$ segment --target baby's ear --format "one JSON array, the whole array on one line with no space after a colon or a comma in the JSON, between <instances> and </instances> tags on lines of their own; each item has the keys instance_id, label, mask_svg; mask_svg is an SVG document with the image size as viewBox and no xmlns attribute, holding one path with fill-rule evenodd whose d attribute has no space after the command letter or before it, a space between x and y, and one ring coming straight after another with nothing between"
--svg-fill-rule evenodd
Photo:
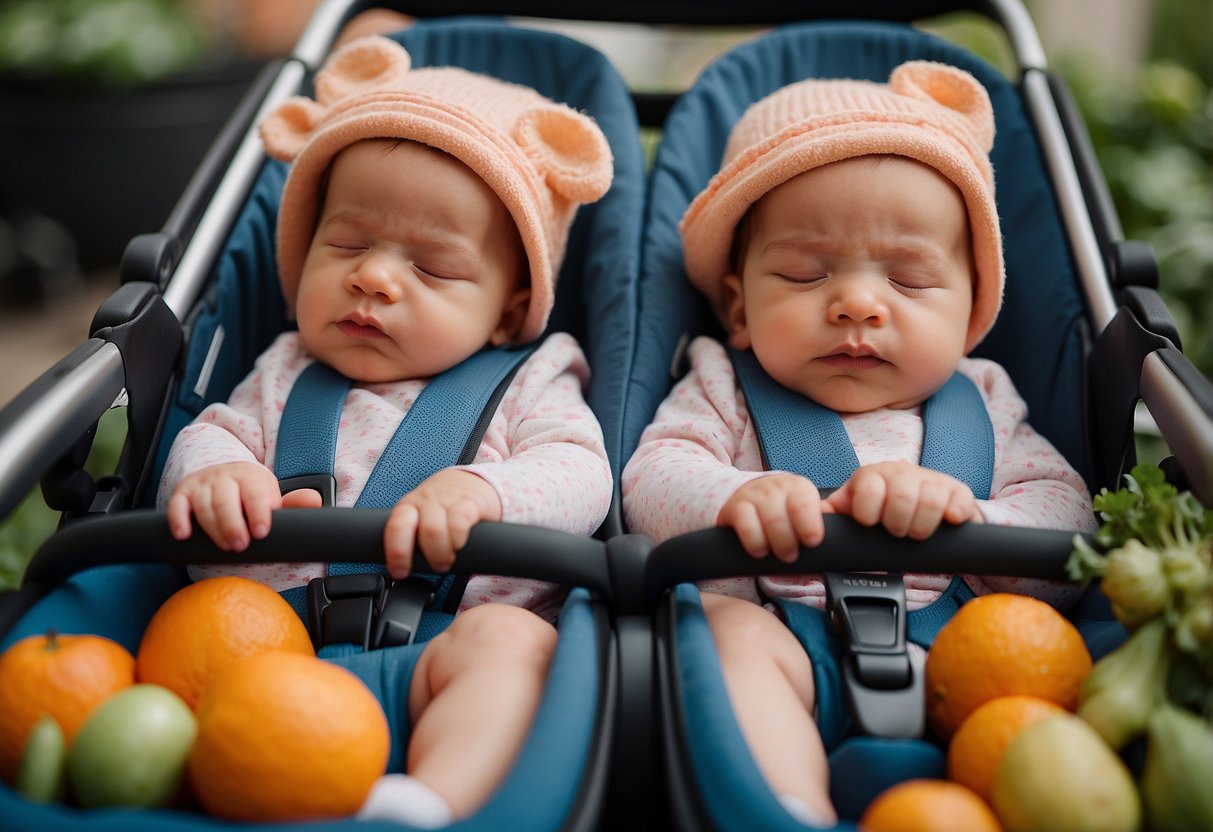
<instances>
[{"instance_id":1,"label":"baby's ear","mask_svg":"<svg viewBox=\"0 0 1213 832\"><path fill-rule=\"evenodd\" d=\"M741 278L735 274L728 274L723 278L722 283L720 307L723 317L730 345L739 350L748 349L751 345L748 328Z\"/></svg>"},{"instance_id":2,"label":"baby's ear","mask_svg":"<svg viewBox=\"0 0 1213 832\"><path fill-rule=\"evenodd\" d=\"M502 315L497 327L490 336L490 344L496 347L514 342L525 320L529 307L531 295L531 290L529 286L516 288L507 298L502 311Z\"/></svg>"},{"instance_id":3,"label":"baby's ear","mask_svg":"<svg viewBox=\"0 0 1213 832\"><path fill-rule=\"evenodd\" d=\"M579 203L591 203L602 197L609 189L613 175L613 159L609 145L601 130L591 118L566 106L552 105L537 108L523 115L515 127L515 139L542 174L553 191L568 200Z\"/></svg>"},{"instance_id":4,"label":"baby's ear","mask_svg":"<svg viewBox=\"0 0 1213 832\"><path fill-rule=\"evenodd\" d=\"M979 149L986 153L992 148L995 132L994 114L987 90L968 72L946 64L926 61L911 61L898 66L890 77L889 84L892 90L902 95L934 103L951 110L968 124L970 134Z\"/></svg>"},{"instance_id":5,"label":"baby's ear","mask_svg":"<svg viewBox=\"0 0 1213 832\"><path fill-rule=\"evenodd\" d=\"M267 151L273 158L286 162L292 161L306 144L316 126L323 116L325 109L308 98L294 97L281 104L263 119L258 128Z\"/></svg>"}]
</instances>

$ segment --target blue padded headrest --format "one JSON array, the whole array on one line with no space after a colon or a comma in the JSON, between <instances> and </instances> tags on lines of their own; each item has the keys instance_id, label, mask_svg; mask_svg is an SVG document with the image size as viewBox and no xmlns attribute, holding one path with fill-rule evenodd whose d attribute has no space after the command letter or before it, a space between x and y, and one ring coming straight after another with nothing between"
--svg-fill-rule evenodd
<instances>
[{"instance_id":1,"label":"blue padded headrest","mask_svg":"<svg viewBox=\"0 0 1213 832\"><path fill-rule=\"evenodd\" d=\"M738 47L715 62L680 99L668 118L650 179L650 199L642 249L641 303L636 366L625 417L625 455L631 455L642 431L671 384L670 366L682 334L719 334L719 325L686 280L677 225L687 206L718 169L730 130L748 106L784 85L810 77L846 77L884 82L894 67L912 58L944 62L966 69L987 87L995 110L997 135L992 154L1007 273L1004 305L996 326L974 354L999 361L1006 367L1029 406L1031 423L1081 470L1085 470L1081 401L1084 308L1060 218L1038 143L1017 87L990 65L957 46L910 27L883 23L819 22L785 27Z\"/></svg>"},{"instance_id":2,"label":"blue padded headrest","mask_svg":"<svg viewBox=\"0 0 1213 832\"><path fill-rule=\"evenodd\" d=\"M639 272L639 241L645 195L644 163L635 111L625 83L601 52L560 34L514 27L487 17L422 21L391 36L408 48L414 66L454 65L532 87L547 96L586 112L598 122L611 146L616 166L611 191L598 202L581 208L571 229L548 331L568 331L580 340L594 370L588 399L603 426L608 456L617 476L621 467L622 407L634 343L636 278ZM151 482L154 490L174 435L209 403L225 400L235 385L249 372L256 357L288 325L278 284L274 247L278 202L287 167L272 161L266 163L214 269L208 299L191 319L183 379L165 429ZM224 332L217 360L208 364L208 353L218 327ZM200 393L193 389L207 366L210 380ZM154 492L143 495L144 504L154 501Z\"/></svg>"}]
</instances>

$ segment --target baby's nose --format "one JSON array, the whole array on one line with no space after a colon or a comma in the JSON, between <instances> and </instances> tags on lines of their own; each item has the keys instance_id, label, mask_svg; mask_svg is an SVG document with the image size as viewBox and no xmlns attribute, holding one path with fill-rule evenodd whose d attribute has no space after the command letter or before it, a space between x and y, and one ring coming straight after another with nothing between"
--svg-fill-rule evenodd
<instances>
[{"instance_id":1,"label":"baby's nose","mask_svg":"<svg viewBox=\"0 0 1213 832\"><path fill-rule=\"evenodd\" d=\"M865 286L852 285L843 286L828 306L828 316L832 323L856 322L872 325L881 325L888 319L888 308L876 292Z\"/></svg>"},{"instance_id":2,"label":"baby's nose","mask_svg":"<svg viewBox=\"0 0 1213 832\"><path fill-rule=\"evenodd\" d=\"M394 258L376 253L371 253L360 260L356 268L352 270L347 280L349 288L388 303L396 302L402 295L400 268Z\"/></svg>"}]
</instances>

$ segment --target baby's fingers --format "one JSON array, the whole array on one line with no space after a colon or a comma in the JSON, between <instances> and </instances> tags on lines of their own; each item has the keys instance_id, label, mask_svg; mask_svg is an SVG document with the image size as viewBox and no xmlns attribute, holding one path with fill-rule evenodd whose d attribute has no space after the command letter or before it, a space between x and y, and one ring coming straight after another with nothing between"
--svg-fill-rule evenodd
<instances>
[{"instance_id":1,"label":"baby's fingers","mask_svg":"<svg viewBox=\"0 0 1213 832\"><path fill-rule=\"evenodd\" d=\"M825 508L815 487L810 486L806 489L793 491L788 497L788 514L799 542L808 547L814 547L820 544L824 538L824 523L822 517Z\"/></svg>"},{"instance_id":2,"label":"baby's fingers","mask_svg":"<svg viewBox=\"0 0 1213 832\"><path fill-rule=\"evenodd\" d=\"M447 571L454 562L454 557L449 510L441 504L423 503L420 507L420 517L417 535L417 544L431 568L439 572Z\"/></svg>"},{"instance_id":3,"label":"baby's fingers","mask_svg":"<svg viewBox=\"0 0 1213 832\"><path fill-rule=\"evenodd\" d=\"M466 546L470 537L471 529L481 520L480 511L476 504L470 500L464 500L451 507L447 516L449 540L451 548L449 560L443 565L442 570L446 571L453 567L458 552Z\"/></svg>"},{"instance_id":4,"label":"baby's fingers","mask_svg":"<svg viewBox=\"0 0 1213 832\"><path fill-rule=\"evenodd\" d=\"M265 538L269 532L271 524L271 512L283 504L276 480L249 479L240 489L243 511L247 521L247 527L252 538L257 540Z\"/></svg>"},{"instance_id":5,"label":"baby's fingers","mask_svg":"<svg viewBox=\"0 0 1213 832\"><path fill-rule=\"evenodd\" d=\"M886 481L880 476L871 476L862 469L828 497L826 502L830 505L835 513L851 516L855 521L865 526L873 526L881 522L888 494Z\"/></svg>"},{"instance_id":6,"label":"baby's fingers","mask_svg":"<svg viewBox=\"0 0 1213 832\"><path fill-rule=\"evenodd\" d=\"M180 491L172 495L166 509L166 517L171 535L177 540L184 540L189 538L192 532L190 520L191 514L191 505L189 495Z\"/></svg>"},{"instance_id":7,"label":"baby's fingers","mask_svg":"<svg viewBox=\"0 0 1213 832\"><path fill-rule=\"evenodd\" d=\"M758 558L766 556L769 551L767 538L761 522L757 508L751 502L739 502L731 507L727 517L721 517L721 525L731 526L734 530L742 547L751 557Z\"/></svg>"},{"instance_id":8,"label":"baby's fingers","mask_svg":"<svg viewBox=\"0 0 1213 832\"><path fill-rule=\"evenodd\" d=\"M249 544L249 533L245 518L240 486L235 480L224 479L216 482L210 487L210 499L194 509L199 525L203 527L218 546L226 551L243 552Z\"/></svg>"},{"instance_id":9,"label":"baby's fingers","mask_svg":"<svg viewBox=\"0 0 1213 832\"><path fill-rule=\"evenodd\" d=\"M416 506L408 503L401 503L393 510L385 527L384 538L385 561L389 574L393 579L400 580L407 576L411 570L420 517Z\"/></svg>"},{"instance_id":10,"label":"baby's fingers","mask_svg":"<svg viewBox=\"0 0 1213 832\"><path fill-rule=\"evenodd\" d=\"M791 518L787 500L773 500L759 504L758 512L763 533L772 553L779 559L786 562L793 562L799 554L800 540Z\"/></svg>"},{"instance_id":11,"label":"baby's fingers","mask_svg":"<svg viewBox=\"0 0 1213 832\"><path fill-rule=\"evenodd\" d=\"M920 540L928 538L935 532L950 506L952 488L950 484L935 480L927 480L921 484L916 505L905 535L911 539Z\"/></svg>"},{"instance_id":12,"label":"baby's fingers","mask_svg":"<svg viewBox=\"0 0 1213 832\"><path fill-rule=\"evenodd\" d=\"M968 522L981 520L977 505L977 500L969 489L958 483L953 489L943 515L945 520L950 523L959 525Z\"/></svg>"}]
</instances>

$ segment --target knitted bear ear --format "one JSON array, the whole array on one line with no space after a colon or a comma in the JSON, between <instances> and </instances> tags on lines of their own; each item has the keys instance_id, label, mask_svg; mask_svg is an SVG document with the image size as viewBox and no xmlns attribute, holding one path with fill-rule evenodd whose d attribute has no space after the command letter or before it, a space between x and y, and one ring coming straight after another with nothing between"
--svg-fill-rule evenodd
<instances>
[{"instance_id":1,"label":"knitted bear ear","mask_svg":"<svg viewBox=\"0 0 1213 832\"><path fill-rule=\"evenodd\" d=\"M951 110L967 123L971 137L980 150L987 153L992 149L995 130L993 111L988 93L982 84L966 71L946 64L924 61L910 61L894 69L889 81L890 88L901 95L935 103Z\"/></svg>"},{"instance_id":2,"label":"knitted bear ear","mask_svg":"<svg viewBox=\"0 0 1213 832\"><path fill-rule=\"evenodd\" d=\"M613 159L608 142L598 126L591 118L561 104L537 107L524 114L515 126L514 135L519 144L544 177L550 188L566 199L580 203L591 203L602 197L610 187L613 174Z\"/></svg>"},{"instance_id":3,"label":"knitted bear ear","mask_svg":"<svg viewBox=\"0 0 1213 832\"><path fill-rule=\"evenodd\" d=\"M324 108L312 100L302 97L294 97L284 102L268 114L259 125L261 137L269 155L276 159L286 162L292 161L302 149L311 136L314 129L324 114Z\"/></svg>"},{"instance_id":4,"label":"knitted bear ear","mask_svg":"<svg viewBox=\"0 0 1213 832\"><path fill-rule=\"evenodd\" d=\"M348 96L391 86L404 78L411 66L411 58L407 51L398 43L382 36L369 36L352 41L334 52L316 77L316 100L326 106Z\"/></svg>"}]
</instances>

